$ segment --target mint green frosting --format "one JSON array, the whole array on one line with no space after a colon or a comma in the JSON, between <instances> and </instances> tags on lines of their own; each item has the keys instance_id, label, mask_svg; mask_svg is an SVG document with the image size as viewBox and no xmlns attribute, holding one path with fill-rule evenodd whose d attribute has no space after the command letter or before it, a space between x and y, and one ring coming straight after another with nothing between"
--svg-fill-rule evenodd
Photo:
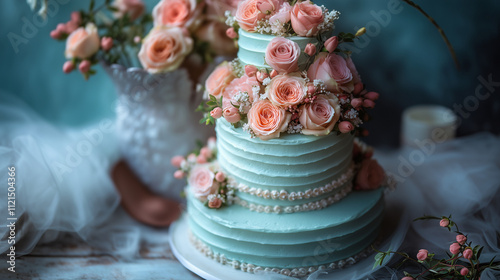
<instances>
[{"instance_id":1,"label":"mint green frosting","mask_svg":"<svg viewBox=\"0 0 500 280\"><path fill-rule=\"evenodd\" d=\"M250 64L259 67L264 67L271 68L265 64L265 54L267 46L272 39L277 36L246 32L242 29L239 30L238 49L238 57L243 64ZM314 37L304 37L295 36L286 38L296 42L299 46L302 52L298 62L300 71L303 71L308 58L304 52L305 48L308 43L316 44L319 41Z\"/></svg>"}]
</instances>

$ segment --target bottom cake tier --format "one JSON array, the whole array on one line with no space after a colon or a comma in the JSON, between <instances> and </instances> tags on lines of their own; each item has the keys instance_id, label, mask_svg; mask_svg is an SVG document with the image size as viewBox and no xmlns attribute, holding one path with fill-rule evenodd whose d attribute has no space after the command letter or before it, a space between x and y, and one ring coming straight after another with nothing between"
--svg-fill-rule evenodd
<instances>
[{"instance_id":1,"label":"bottom cake tier","mask_svg":"<svg viewBox=\"0 0 500 280\"><path fill-rule=\"evenodd\" d=\"M271 271L291 276L302 276L321 268L339 268L357 261L377 238L384 210L383 188L374 191L353 192L339 202L320 210L290 214L279 214L254 212L237 204L219 209L209 209L201 202L188 193L188 204L189 224L191 232L191 239L195 246L213 260L247 272L255 272L261 270Z\"/></svg>"}]
</instances>

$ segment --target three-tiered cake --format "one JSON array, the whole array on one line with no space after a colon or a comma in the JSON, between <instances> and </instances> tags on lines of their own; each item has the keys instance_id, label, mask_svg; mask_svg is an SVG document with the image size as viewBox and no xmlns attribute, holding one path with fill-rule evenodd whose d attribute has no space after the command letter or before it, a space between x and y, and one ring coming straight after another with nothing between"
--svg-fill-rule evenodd
<instances>
[{"instance_id":1,"label":"three-tiered cake","mask_svg":"<svg viewBox=\"0 0 500 280\"><path fill-rule=\"evenodd\" d=\"M350 42L363 32L355 35L342 33L327 39L324 35L333 29L333 21L339 16L336 11L330 12L307 1L294 3L274 0L245 0L239 6L235 17L227 21L238 29L239 59L219 65L207 80L206 89L208 97L206 122L216 122L217 140L210 139L208 145L185 158L176 156L171 162L180 168L174 175L178 178L188 177L188 185L186 189L191 240L195 246L213 260L247 272L268 271L293 276L302 276L323 268L340 268L356 262L377 238L384 210L383 190L379 187L387 181L384 171L371 157L372 151L354 138L356 134L366 133L358 126L368 119L366 110L373 107L378 94L366 91L348 53L338 45ZM227 34L236 33L232 27Z\"/></svg>"}]
</instances>

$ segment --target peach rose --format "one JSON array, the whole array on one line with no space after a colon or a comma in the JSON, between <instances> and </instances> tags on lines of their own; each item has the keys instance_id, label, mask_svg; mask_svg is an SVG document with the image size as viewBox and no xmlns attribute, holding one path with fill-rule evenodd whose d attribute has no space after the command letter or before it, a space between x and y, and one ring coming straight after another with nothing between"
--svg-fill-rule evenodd
<instances>
[{"instance_id":1,"label":"peach rose","mask_svg":"<svg viewBox=\"0 0 500 280\"><path fill-rule=\"evenodd\" d=\"M215 194L218 189L218 184L215 184L214 181L215 176L213 172L207 168L208 167L204 165L200 165L193 168L190 173L188 180L188 182L196 198L197 198L203 201L206 200L207 196L211 194Z\"/></svg>"},{"instance_id":2,"label":"peach rose","mask_svg":"<svg viewBox=\"0 0 500 280\"><path fill-rule=\"evenodd\" d=\"M217 55L225 55L230 56L236 54L237 49L233 40L226 35L227 26L225 23L215 20L210 21L206 22L196 31L195 35L200 41L207 42L210 46L210 50L214 52Z\"/></svg>"},{"instance_id":3,"label":"peach rose","mask_svg":"<svg viewBox=\"0 0 500 280\"><path fill-rule=\"evenodd\" d=\"M267 140L279 137L280 133L286 131L289 123L291 119L291 114L284 109L276 106L272 104L269 100L257 100L252 106L247 115L248 119L248 123L251 129L252 129L256 136L263 140Z\"/></svg>"},{"instance_id":4,"label":"peach rose","mask_svg":"<svg viewBox=\"0 0 500 280\"><path fill-rule=\"evenodd\" d=\"M244 0L239 4L236 12L235 19L243 30L250 32L255 32L255 27L257 26L257 22L267 17L269 15L264 11L268 11L269 14L272 14L278 8L282 1L278 0Z\"/></svg>"},{"instance_id":5,"label":"peach rose","mask_svg":"<svg viewBox=\"0 0 500 280\"><path fill-rule=\"evenodd\" d=\"M229 85L224 89L223 94L223 105L224 109L230 107L235 107L232 105L241 105L239 101L236 100L236 96L242 92L246 92L249 97L248 99L249 103L252 103L259 98L258 93L254 95L254 87L260 92L261 88L261 84L257 80L256 76L250 77L245 75L240 78L235 79L231 81ZM247 106L242 109L242 113L247 113L251 106Z\"/></svg>"},{"instance_id":6,"label":"peach rose","mask_svg":"<svg viewBox=\"0 0 500 280\"><path fill-rule=\"evenodd\" d=\"M198 5L196 0L161 0L153 9L154 26L183 27L193 29L199 24L200 20L200 16L204 5L203 5L201 1Z\"/></svg>"},{"instance_id":7,"label":"peach rose","mask_svg":"<svg viewBox=\"0 0 500 280\"><path fill-rule=\"evenodd\" d=\"M300 76L279 75L272 79L267 89L268 94L268 98L274 105L285 108L289 106L293 106L298 104L303 101L307 94L307 90L306 81Z\"/></svg>"},{"instance_id":8,"label":"peach rose","mask_svg":"<svg viewBox=\"0 0 500 280\"><path fill-rule=\"evenodd\" d=\"M226 120L227 121L231 123L236 123L240 121L241 119L241 117L238 108L237 108L232 105L227 105L229 106L225 106L223 110L223 115Z\"/></svg>"},{"instance_id":9,"label":"peach rose","mask_svg":"<svg viewBox=\"0 0 500 280\"><path fill-rule=\"evenodd\" d=\"M318 6L308 1L299 2L294 5L291 12L291 21L293 30L300 36L311 37L315 36L319 33L318 27L324 20L322 9Z\"/></svg>"},{"instance_id":10,"label":"peach rose","mask_svg":"<svg viewBox=\"0 0 500 280\"><path fill-rule=\"evenodd\" d=\"M140 0L114 0L112 6L116 8L118 10L112 14L117 18L121 18L127 13L132 21L136 19L144 13L145 8L144 3Z\"/></svg>"},{"instance_id":11,"label":"peach rose","mask_svg":"<svg viewBox=\"0 0 500 280\"><path fill-rule=\"evenodd\" d=\"M270 17L269 21L271 25L279 23L282 24L288 23L291 19L291 17L290 12L292 8L288 2L286 2L282 4L278 12L274 14L274 15Z\"/></svg>"},{"instance_id":12,"label":"peach rose","mask_svg":"<svg viewBox=\"0 0 500 280\"><path fill-rule=\"evenodd\" d=\"M73 31L68 37L66 42L66 46L65 55L67 59L77 58L84 59L88 58L95 54L99 50L100 44L100 40L97 29L96 25L92 23L88 23L85 28L81 27Z\"/></svg>"},{"instance_id":13,"label":"peach rose","mask_svg":"<svg viewBox=\"0 0 500 280\"><path fill-rule=\"evenodd\" d=\"M355 184L357 190L372 190L376 189L380 187L385 178L385 173L383 169L376 160L370 158L368 159L364 159L361 163L361 167L356 177Z\"/></svg>"},{"instance_id":14,"label":"peach rose","mask_svg":"<svg viewBox=\"0 0 500 280\"><path fill-rule=\"evenodd\" d=\"M208 94L215 96L219 100L224 90L227 86L235 77L233 74L230 64L226 61L221 64L210 74L205 83L205 87Z\"/></svg>"},{"instance_id":15,"label":"peach rose","mask_svg":"<svg viewBox=\"0 0 500 280\"><path fill-rule=\"evenodd\" d=\"M310 80L322 80L329 91L336 93L341 93L344 91L351 93L354 89L354 85L352 79L352 74L348 67L344 58L333 53L328 54L322 51L317 57L313 64L309 68L307 73Z\"/></svg>"},{"instance_id":16,"label":"peach rose","mask_svg":"<svg viewBox=\"0 0 500 280\"><path fill-rule=\"evenodd\" d=\"M144 40L138 55L140 61L143 67L151 73L165 72L174 70L181 64L184 59L191 51L193 47L193 41L190 37L185 35L183 29L176 27L169 28L163 27L154 27Z\"/></svg>"},{"instance_id":17,"label":"peach rose","mask_svg":"<svg viewBox=\"0 0 500 280\"><path fill-rule=\"evenodd\" d=\"M301 51L300 47L297 43L285 38L279 37L274 37L268 45L266 49L265 56L265 62L275 70L279 72L290 73L298 70L298 62Z\"/></svg>"},{"instance_id":18,"label":"peach rose","mask_svg":"<svg viewBox=\"0 0 500 280\"><path fill-rule=\"evenodd\" d=\"M215 196L211 198L210 199L208 202L208 207L213 209L217 209L221 207L223 202L222 199L216 196Z\"/></svg>"},{"instance_id":19,"label":"peach rose","mask_svg":"<svg viewBox=\"0 0 500 280\"><path fill-rule=\"evenodd\" d=\"M327 95L320 93L312 103L303 104L300 108L299 119L300 123L303 127L302 134L309 135L317 135L315 136L328 135L332 131L340 116L340 107L338 98L331 94Z\"/></svg>"}]
</instances>

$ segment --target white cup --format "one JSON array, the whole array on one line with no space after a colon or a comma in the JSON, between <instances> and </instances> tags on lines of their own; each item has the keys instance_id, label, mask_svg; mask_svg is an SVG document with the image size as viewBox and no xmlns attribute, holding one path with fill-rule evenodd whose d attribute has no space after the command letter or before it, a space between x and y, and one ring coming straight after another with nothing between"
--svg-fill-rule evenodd
<instances>
[{"instance_id":1,"label":"white cup","mask_svg":"<svg viewBox=\"0 0 500 280\"><path fill-rule=\"evenodd\" d=\"M412 147L418 147L430 141L436 143L441 143L445 141L453 139L455 136L456 130L457 116L448 108L436 105L418 105L406 109L403 113L402 119L401 136L401 141L402 145Z\"/></svg>"}]
</instances>

